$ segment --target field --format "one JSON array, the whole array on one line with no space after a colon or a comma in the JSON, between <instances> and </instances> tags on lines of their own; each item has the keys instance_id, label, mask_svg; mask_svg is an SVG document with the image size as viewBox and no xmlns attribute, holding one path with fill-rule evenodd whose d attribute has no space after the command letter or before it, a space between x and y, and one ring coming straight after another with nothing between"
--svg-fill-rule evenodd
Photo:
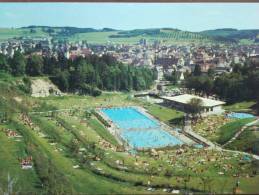
<instances>
[{"instance_id":1,"label":"field","mask_svg":"<svg viewBox=\"0 0 259 195\"><path fill-rule=\"evenodd\" d=\"M7 40L7 39L23 37L47 37L48 35L42 31L37 29L35 33L31 33L29 29L22 29L6 28L0 28L0 42L3 41Z\"/></svg>"},{"instance_id":2,"label":"field","mask_svg":"<svg viewBox=\"0 0 259 195\"><path fill-rule=\"evenodd\" d=\"M156 34L149 34L141 33L127 37L116 37L120 33L125 31L114 31L86 32L82 33L80 32L68 34L64 34L60 33L62 29L52 28L54 32L51 35L44 30L44 28L36 27L38 28L33 28L33 32L31 32L31 28L21 28L13 29L15 28L10 29L4 28L0 29L0 41L4 41L11 38L28 37L47 37L54 36L54 39L58 40L63 39L73 42L86 40L89 44L105 44L109 43L120 44L137 44L141 38L145 38L149 43L153 43L155 41L160 41L164 44L174 44L203 43L212 43L213 40L206 36L196 33L189 32L176 30L160 30L160 32ZM111 35L116 36L111 38Z\"/></svg>"},{"instance_id":3,"label":"field","mask_svg":"<svg viewBox=\"0 0 259 195\"><path fill-rule=\"evenodd\" d=\"M259 30L240 30L240 31L224 29L203 31L201 32L195 32L183 31L176 29L171 28L149 29L140 29L125 31L108 29L98 30L90 28L62 27L51 27L33 26L35 27L13 28L0 28L0 42L5 41L11 38L30 37L53 37L54 40L68 40L72 42L85 40L91 44L105 44L109 43L122 44L134 44L138 43L140 39L145 38L149 44L155 41L161 41L162 44L166 45L175 44L179 44L183 45L192 43L203 44L207 44L232 42L234 41L239 44L244 45L253 44L257 44L254 39Z\"/></svg>"},{"instance_id":4,"label":"field","mask_svg":"<svg viewBox=\"0 0 259 195\"><path fill-rule=\"evenodd\" d=\"M148 41L146 42L152 43L155 41L160 41L165 44L170 44L179 43L183 44L188 43L194 42L192 43L198 42L203 43L207 42L212 42L212 40L207 37L201 35L197 33L186 32L182 31L166 30L161 30L160 33L150 35L148 34L144 34L136 35L128 37L109 37L112 35L118 35L119 32L124 32L122 31L101 32L79 33L68 38L68 40L73 41L87 40L88 43L92 43L105 44L109 42L110 43L121 44L134 44L138 43L140 39L144 38Z\"/></svg>"}]
</instances>

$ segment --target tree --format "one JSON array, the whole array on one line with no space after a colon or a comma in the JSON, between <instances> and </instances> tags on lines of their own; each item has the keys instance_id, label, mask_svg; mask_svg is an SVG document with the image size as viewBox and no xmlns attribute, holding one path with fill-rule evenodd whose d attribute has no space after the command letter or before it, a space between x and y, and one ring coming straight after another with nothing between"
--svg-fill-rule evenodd
<instances>
[{"instance_id":1,"label":"tree","mask_svg":"<svg viewBox=\"0 0 259 195\"><path fill-rule=\"evenodd\" d=\"M6 56L2 54L0 54L0 70L2 70L6 72L10 72L11 70L10 65L9 67L8 61Z\"/></svg>"},{"instance_id":2,"label":"tree","mask_svg":"<svg viewBox=\"0 0 259 195\"><path fill-rule=\"evenodd\" d=\"M214 69L210 68L209 68L207 73L208 73L209 78L210 77L213 77L215 73Z\"/></svg>"},{"instance_id":3,"label":"tree","mask_svg":"<svg viewBox=\"0 0 259 195\"><path fill-rule=\"evenodd\" d=\"M67 92L69 88L69 81L70 75L68 71L59 71L56 76L56 78L55 76L52 80L58 87L59 85L59 89L62 91Z\"/></svg>"},{"instance_id":4,"label":"tree","mask_svg":"<svg viewBox=\"0 0 259 195\"><path fill-rule=\"evenodd\" d=\"M35 76L42 75L43 71L43 60L41 56L37 55L33 55L29 57L26 68L26 73L31 76Z\"/></svg>"},{"instance_id":5,"label":"tree","mask_svg":"<svg viewBox=\"0 0 259 195\"><path fill-rule=\"evenodd\" d=\"M203 76L202 87L202 91L204 92L208 95L210 95L212 92L213 88L213 84L214 84L212 79L210 77L206 76L204 78Z\"/></svg>"},{"instance_id":6,"label":"tree","mask_svg":"<svg viewBox=\"0 0 259 195\"><path fill-rule=\"evenodd\" d=\"M201 99L197 98L192 98L188 103L187 108L187 112L189 113L195 118L197 114L200 114L203 108L202 105L203 107L203 103Z\"/></svg>"},{"instance_id":7,"label":"tree","mask_svg":"<svg viewBox=\"0 0 259 195\"><path fill-rule=\"evenodd\" d=\"M196 64L194 70L193 75L196 76L201 76L202 72L201 73L201 68L199 64Z\"/></svg>"},{"instance_id":8,"label":"tree","mask_svg":"<svg viewBox=\"0 0 259 195\"><path fill-rule=\"evenodd\" d=\"M26 66L26 60L23 54L18 51L15 51L13 58L11 61L11 67L12 71L11 69L13 75L16 76L21 76L25 74Z\"/></svg>"}]
</instances>

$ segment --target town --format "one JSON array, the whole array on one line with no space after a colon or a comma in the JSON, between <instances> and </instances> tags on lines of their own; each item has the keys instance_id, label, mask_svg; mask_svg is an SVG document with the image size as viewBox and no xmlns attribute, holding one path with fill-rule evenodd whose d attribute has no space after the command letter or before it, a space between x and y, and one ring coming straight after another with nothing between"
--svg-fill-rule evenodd
<instances>
[{"instance_id":1,"label":"town","mask_svg":"<svg viewBox=\"0 0 259 195\"><path fill-rule=\"evenodd\" d=\"M79 41L74 43L67 41L62 42L56 41L50 38L32 38L22 37L18 39L11 39L1 43L1 48L0 53L8 56L13 57L15 51L19 51L26 54L53 57L57 58L61 55L68 59L73 60L80 56L85 57L91 55L101 56L107 54L113 56L120 62L134 66L147 66L151 68L155 68L161 73L158 75L171 75L173 71L177 71L181 76L182 80L186 71L190 73L194 71L195 65L199 65L203 73L207 73L209 70L213 69L217 75L230 72L232 71L231 63L238 63L243 64L248 59L255 61L259 60L259 45L247 45L227 44L217 43L219 44L206 45L190 43L189 45L164 45L161 40L149 43L143 38L139 40L139 42L133 45L108 43L103 45L99 44L88 44L86 40Z\"/></svg>"}]
</instances>

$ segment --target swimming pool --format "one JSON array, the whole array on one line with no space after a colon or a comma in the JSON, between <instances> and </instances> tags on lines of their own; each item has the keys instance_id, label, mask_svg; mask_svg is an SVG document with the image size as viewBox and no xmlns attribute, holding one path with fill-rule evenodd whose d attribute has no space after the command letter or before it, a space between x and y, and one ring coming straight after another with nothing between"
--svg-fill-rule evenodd
<instances>
[{"instance_id":1,"label":"swimming pool","mask_svg":"<svg viewBox=\"0 0 259 195\"><path fill-rule=\"evenodd\" d=\"M135 108L131 107L122 107L118 108L107 108L101 109L102 112L117 125L120 129L120 135L131 147L136 148L157 148L169 146L179 145L183 144L183 142L166 131L162 129L159 122L152 119L147 116L139 111Z\"/></svg>"},{"instance_id":2,"label":"swimming pool","mask_svg":"<svg viewBox=\"0 0 259 195\"><path fill-rule=\"evenodd\" d=\"M245 113L231 113L226 115L228 116L226 117L239 119L250 118L254 118L255 116L251 114Z\"/></svg>"}]
</instances>

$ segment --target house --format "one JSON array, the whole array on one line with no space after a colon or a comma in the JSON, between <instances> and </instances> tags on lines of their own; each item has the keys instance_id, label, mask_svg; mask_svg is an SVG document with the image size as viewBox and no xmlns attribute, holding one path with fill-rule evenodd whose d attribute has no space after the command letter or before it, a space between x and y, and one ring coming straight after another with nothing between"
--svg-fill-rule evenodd
<instances>
[{"instance_id":1,"label":"house","mask_svg":"<svg viewBox=\"0 0 259 195\"><path fill-rule=\"evenodd\" d=\"M163 99L166 104L170 106L185 112L188 110L190 100L194 98L199 99L202 101L202 115L204 115L221 114L225 111L224 110L221 106L225 104L225 102L217 100L209 99L210 98L205 98L198 96L187 94L182 94L184 95L179 95L171 97L169 96L162 96L159 98Z\"/></svg>"}]
</instances>

